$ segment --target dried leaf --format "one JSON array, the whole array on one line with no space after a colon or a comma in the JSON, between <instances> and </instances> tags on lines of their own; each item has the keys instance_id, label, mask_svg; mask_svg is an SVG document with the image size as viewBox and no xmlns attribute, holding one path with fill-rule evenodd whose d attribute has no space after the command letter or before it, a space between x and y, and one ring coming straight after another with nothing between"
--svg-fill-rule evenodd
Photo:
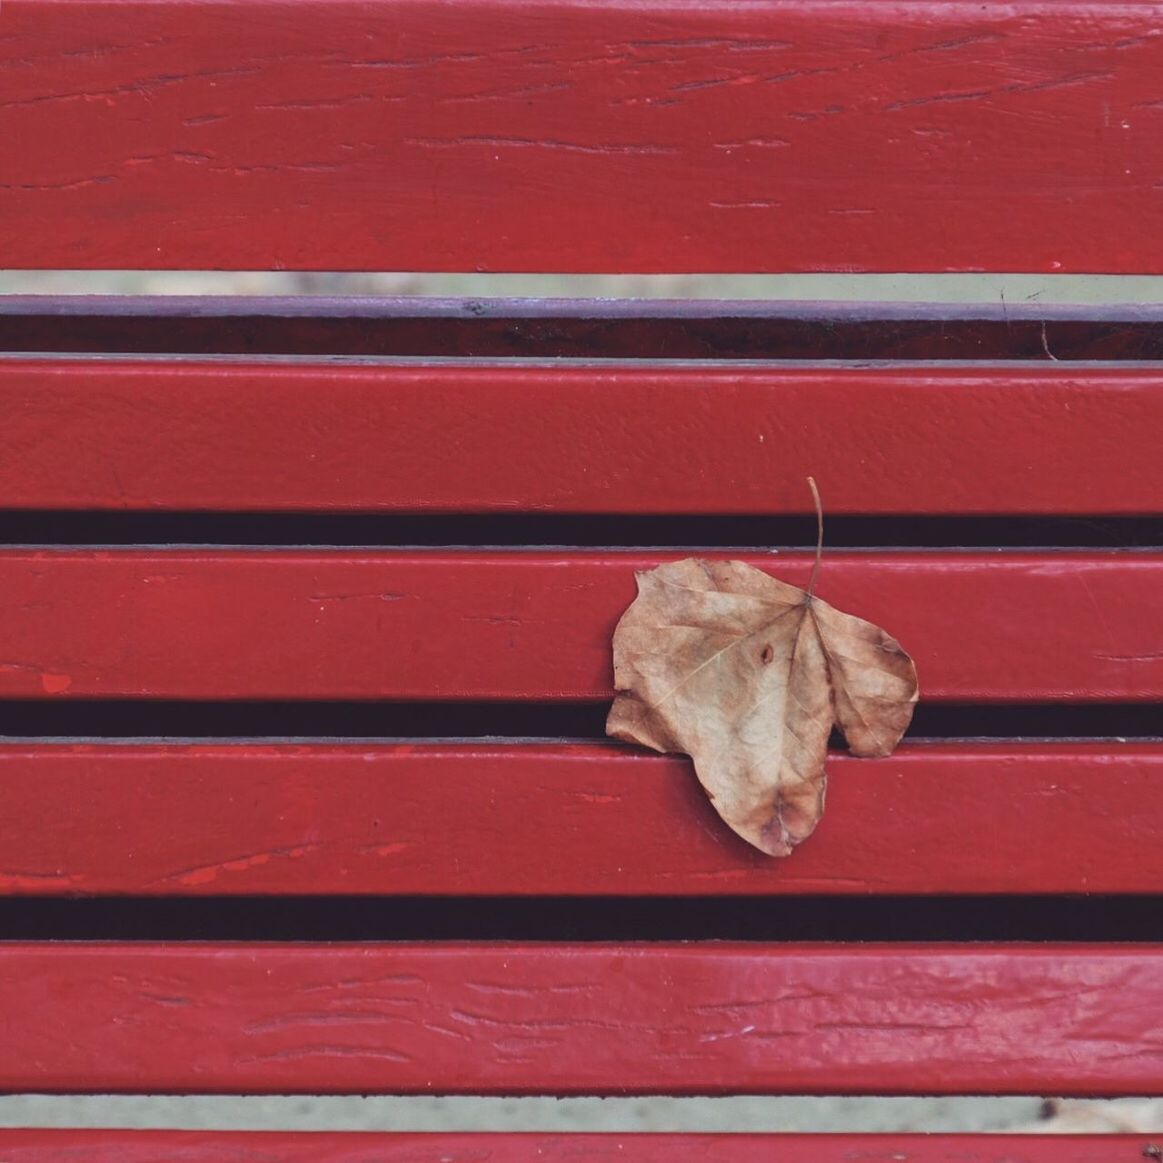
<instances>
[{"instance_id":1,"label":"dried leaf","mask_svg":"<svg viewBox=\"0 0 1163 1163\"><path fill-rule=\"evenodd\" d=\"M658 750L690 754L701 782L724 821L742 837L771 856L786 856L813 831L824 810L826 746L834 723L838 723L854 755L883 756L892 752L911 720L918 689L914 664L896 640L871 623L838 611L808 591L782 582L743 562L686 559L637 574L639 594L619 622L613 639L616 697L607 722L608 735Z\"/></svg>"}]
</instances>

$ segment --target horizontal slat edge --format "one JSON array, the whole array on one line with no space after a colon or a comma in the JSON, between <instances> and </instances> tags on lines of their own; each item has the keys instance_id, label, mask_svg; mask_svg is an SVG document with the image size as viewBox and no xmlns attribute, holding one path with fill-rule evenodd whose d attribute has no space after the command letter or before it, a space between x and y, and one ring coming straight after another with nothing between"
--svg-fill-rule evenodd
<instances>
[{"instance_id":1,"label":"horizontal slat edge","mask_svg":"<svg viewBox=\"0 0 1163 1163\"><path fill-rule=\"evenodd\" d=\"M1147 1017L1163 1007L1163 947L1140 945L943 946L679 944L543 945L498 944L248 945L15 944L0 946L0 1024L7 1033L0 1088L40 1092L624 1094L823 1093L1050 1093L1068 1095L1158 1094L1163 1077L1163 1049Z\"/></svg>"},{"instance_id":2,"label":"horizontal slat edge","mask_svg":"<svg viewBox=\"0 0 1163 1163\"><path fill-rule=\"evenodd\" d=\"M635 593L634 573L676 555L638 553L168 550L0 550L0 695L19 698L338 699L605 699L612 696L611 633ZM917 660L923 698L958 701L1149 700L1163 698L1163 623L1158 617L1163 553L1059 552L827 554L817 585L821 598L886 628ZM807 584L810 556L745 554L745 559L791 583Z\"/></svg>"},{"instance_id":3,"label":"horizontal slat edge","mask_svg":"<svg viewBox=\"0 0 1163 1163\"><path fill-rule=\"evenodd\" d=\"M1155 840L1163 830L1163 744L1058 744L907 745L891 758L877 761L830 757L827 813L814 836L789 859L776 862L750 849L716 818L686 760L653 756L610 745L188 745L0 744L0 894L20 896L130 895L585 895L644 896L1019 893L1151 893L1163 882L1163 854Z\"/></svg>"},{"instance_id":4,"label":"horizontal slat edge","mask_svg":"<svg viewBox=\"0 0 1163 1163\"><path fill-rule=\"evenodd\" d=\"M804 478L815 476L831 514L1147 514L1159 512L1163 470L1153 435L1163 429L1163 372L1150 368L897 367L886 368L442 367L80 362L0 361L0 493L7 508L147 510L626 513L803 513L811 509Z\"/></svg>"},{"instance_id":5,"label":"horizontal slat edge","mask_svg":"<svg viewBox=\"0 0 1163 1163\"><path fill-rule=\"evenodd\" d=\"M930 271L1147 272L1163 270L1163 210L1156 187L1163 160L1157 81L1163 52L1152 5L1085 0L959 5L808 2L751 5L519 2L335 2L175 5L144 2L86 3L63 24L45 0L8 0L0 56L0 96L13 153L0 197L0 248L9 267L511 271Z\"/></svg>"},{"instance_id":6,"label":"horizontal slat edge","mask_svg":"<svg viewBox=\"0 0 1163 1163\"><path fill-rule=\"evenodd\" d=\"M80 1154L90 1163L153 1163L178 1157L185 1163L545 1163L574 1161L580 1152L595 1163L646 1163L664 1159L679 1163L832 1163L850 1163L856 1151L863 1157L914 1163L1085 1163L1143 1163L1144 1135L1109 1135L831 1134L827 1135L705 1134L542 1134L266 1132L56 1129L0 1129L0 1147L7 1163L74 1163Z\"/></svg>"}]
</instances>

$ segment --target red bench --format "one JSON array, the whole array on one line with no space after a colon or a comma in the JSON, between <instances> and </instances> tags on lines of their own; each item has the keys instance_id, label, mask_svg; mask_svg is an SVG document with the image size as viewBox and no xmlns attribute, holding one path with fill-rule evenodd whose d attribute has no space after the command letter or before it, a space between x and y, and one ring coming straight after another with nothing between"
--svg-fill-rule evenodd
<instances>
[{"instance_id":1,"label":"red bench","mask_svg":"<svg viewBox=\"0 0 1163 1163\"><path fill-rule=\"evenodd\" d=\"M1163 951L1155 942L1163 868L1163 600L1163 311L1157 308L531 301L10 299L0 302L0 934L0 1087L9 1092L528 1094L1163 1094ZM1092 0L975 4L574 2L7 0L0 23L0 252L4 267L616 272L989 271L1163 272L1163 39L1152 7ZM888 628L917 659L923 697L911 737L887 760L832 760L827 815L815 836L783 862L753 852L717 820L686 763L604 741L612 630L642 568L702 546L803 585L812 563L808 474L821 482L830 530L819 595ZM310 1135L0 1130L4 1160L106 1159L693 1159L1136 1160L1154 1145L1139 1137Z\"/></svg>"}]
</instances>

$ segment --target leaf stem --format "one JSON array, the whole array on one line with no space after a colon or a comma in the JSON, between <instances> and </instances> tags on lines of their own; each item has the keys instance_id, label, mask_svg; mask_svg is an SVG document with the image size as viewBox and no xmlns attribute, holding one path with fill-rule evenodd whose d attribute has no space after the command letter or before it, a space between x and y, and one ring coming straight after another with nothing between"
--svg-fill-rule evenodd
<instances>
[{"instance_id":1,"label":"leaf stem","mask_svg":"<svg viewBox=\"0 0 1163 1163\"><path fill-rule=\"evenodd\" d=\"M812 493L817 521L817 537L815 557L806 593L809 600L812 598L821 562L824 532L822 503L817 485L813 477L809 476L807 482Z\"/></svg>"}]
</instances>

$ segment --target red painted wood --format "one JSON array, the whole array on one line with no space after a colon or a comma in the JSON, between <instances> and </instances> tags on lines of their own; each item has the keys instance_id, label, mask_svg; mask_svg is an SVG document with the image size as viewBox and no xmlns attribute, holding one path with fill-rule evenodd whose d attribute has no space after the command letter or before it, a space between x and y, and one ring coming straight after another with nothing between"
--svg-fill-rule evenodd
<instances>
[{"instance_id":1,"label":"red painted wood","mask_svg":"<svg viewBox=\"0 0 1163 1163\"><path fill-rule=\"evenodd\" d=\"M760 5L688 4L678 0L577 5L554 0L482 0L451 6L439 1L271 0L249 4L6 0L0 83L6 153L0 188L0 250L8 267L148 267L579 271L999 270L1160 272L1163 268L1163 107L1158 88L1163 52L1154 5L1109 0L962 3L793 0Z\"/></svg>"},{"instance_id":2,"label":"red painted wood","mask_svg":"<svg viewBox=\"0 0 1163 1163\"><path fill-rule=\"evenodd\" d=\"M753 851L718 821L685 761L597 745L177 745L13 744L0 747L0 893L8 895L225 895L294 894L601 895L1056 893L1151 893L1163 882L1163 744L907 745L885 761L831 758L827 813L820 829L792 860L774 862Z\"/></svg>"},{"instance_id":3,"label":"red painted wood","mask_svg":"<svg viewBox=\"0 0 1163 1163\"><path fill-rule=\"evenodd\" d=\"M677 1163L851 1163L855 1158L906 1163L1143 1163L1144 1135L924 1135L884 1134L774 1135L746 1134L496 1134L442 1133L412 1134L370 1133L0 1129L0 1148L6 1163L74 1163L80 1157L91 1163L225 1163L555 1163L572 1163L581 1155L595 1163L652 1163L663 1159Z\"/></svg>"},{"instance_id":4,"label":"red painted wood","mask_svg":"<svg viewBox=\"0 0 1163 1163\"><path fill-rule=\"evenodd\" d=\"M1163 428L1163 373L1153 368L937 367L910 368L502 367L333 366L23 361L0 364L0 492L7 507L95 509L342 510L502 512L801 513L811 509L804 477L819 479L828 513L1151 513L1159 510L1163 476L1156 436Z\"/></svg>"},{"instance_id":5,"label":"red painted wood","mask_svg":"<svg viewBox=\"0 0 1163 1163\"><path fill-rule=\"evenodd\" d=\"M1163 1047L1154 1021L1163 1006L1163 946L951 946L699 944L553 945L489 944L258 945L16 944L0 946L0 1026L6 1034L0 1088L40 1092L265 1093L878 1093L1159 1094L1163 1088Z\"/></svg>"},{"instance_id":6,"label":"red painted wood","mask_svg":"<svg viewBox=\"0 0 1163 1163\"><path fill-rule=\"evenodd\" d=\"M609 636L635 592L634 572L676 555L631 553L146 550L45 550L0 551L0 694L12 697L78 697L442 699L475 698L606 699L612 690ZM838 553L826 558L817 587L820 597L889 629L916 658L925 698L949 700L1157 699L1163 696L1163 553L1014 553L1010 554ZM807 584L811 559L803 553L746 557L791 583Z\"/></svg>"}]
</instances>

